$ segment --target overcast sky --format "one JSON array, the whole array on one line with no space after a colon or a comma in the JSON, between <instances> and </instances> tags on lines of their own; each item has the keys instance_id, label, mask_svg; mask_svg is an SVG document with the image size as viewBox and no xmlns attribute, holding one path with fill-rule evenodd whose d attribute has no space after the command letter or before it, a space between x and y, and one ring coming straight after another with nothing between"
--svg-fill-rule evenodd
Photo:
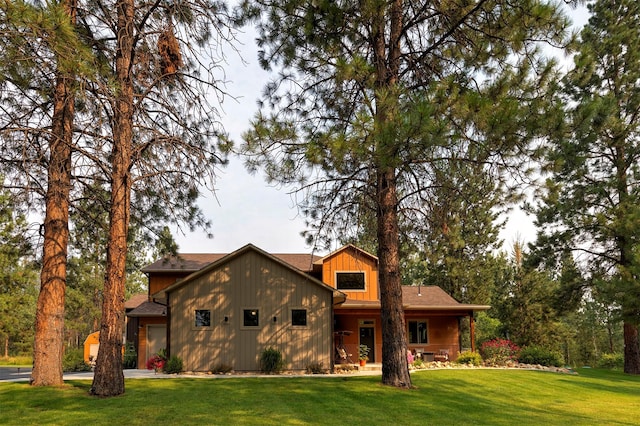
<instances>
[{"instance_id":1,"label":"overcast sky","mask_svg":"<svg viewBox=\"0 0 640 426\"><path fill-rule=\"evenodd\" d=\"M272 253L307 253L311 251L300 234L305 228L304 218L300 216L290 195L283 190L268 185L261 174L251 176L244 168L240 159L233 157L226 168L220 171L215 195L206 193L199 204L212 222L213 239L209 239L201 230L191 233L175 230L174 234L181 253L203 253L230 252L250 243ZM238 38L243 43L241 50L245 65L236 54L229 54L226 68L228 82L226 90L238 100L226 99L222 106L223 110L222 122L238 146L241 142L241 133L248 128L249 122L257 110L257 101L268 75L257 65L257 51L252 34L247 32ZM536 237L529 218L523 213L516 210L510 216L508 225L502 236L508 245L517 237L529 242ZM586 15L583 10L572 14L577 22L584 23Z\"/></svg>"}]
</instances>

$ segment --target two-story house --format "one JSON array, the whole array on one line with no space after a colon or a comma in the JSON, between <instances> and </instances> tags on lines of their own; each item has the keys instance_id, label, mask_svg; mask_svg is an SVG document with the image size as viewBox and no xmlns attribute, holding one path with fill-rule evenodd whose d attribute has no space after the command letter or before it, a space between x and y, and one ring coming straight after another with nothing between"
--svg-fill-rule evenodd
<instances>
[{"instance_id":1,"label":"two-story house","mask_svg":"<svg viewBox=\"0 0 640 426\"><path fill-rule=\"evenodd\" d=\"M139 368L143 368L147 359L160 349L166 348L169 354L181 357L188 371L208 371L223 363L239 371L259 370L259 358L264 349L271 347L281 350L289 370L303 370L312 364L321 364L330 369L335 363L357 362L358 346L368 345L370 362L381 362L382 347L378 277L378 261L376 257L352 245L348 245L324 257L302 254L270 254L250 244L230 254L186 254L159 260L143 269L149 278L148 300L128 312L127 339L133 342L137 350ZM438 287L403 287L403 297L409 349L428 358L434 354L448 353L453 359L460 349L460 318L470 317L473 335L473 311L487 310L489 306L460 304Z\"/></svg>"}]
</instances>

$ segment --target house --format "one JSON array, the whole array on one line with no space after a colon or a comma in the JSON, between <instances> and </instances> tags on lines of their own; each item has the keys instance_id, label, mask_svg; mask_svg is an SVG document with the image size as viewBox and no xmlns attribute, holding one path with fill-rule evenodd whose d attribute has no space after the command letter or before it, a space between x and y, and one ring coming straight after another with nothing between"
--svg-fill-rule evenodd
<instances>
[{"instance_id":1,"label":"house","mask_svg":"<svg viewBox=\"0 0 640 426\"><path fill-rule=\"evenodd\" d=\"M128 313L127 340L133 342L138 354L138 368L144 368L147 359L164 347L169 354L181 357L187 370L208 371L219 365L231 366L238 371L258 370L260 353L269 346L281 350L289 370L303 370L312 363L331 367L337 363L357 362L358 346L364 344L370 348L369 357L371 362L382 362L382 340L378 278L378 261L376 257L352 245L347 245L324 257L304 254L270 254L250 244L230 254L185 254L159 260L143 269L149 279L148 298ZM454 358L461 349L460 319L469 316L473 335L473 312L485 310L490 306L460 304L437 286L421 287L403 286L403 297L409 349L429 360L441 353Z\"/></svg>"}]
</instances>

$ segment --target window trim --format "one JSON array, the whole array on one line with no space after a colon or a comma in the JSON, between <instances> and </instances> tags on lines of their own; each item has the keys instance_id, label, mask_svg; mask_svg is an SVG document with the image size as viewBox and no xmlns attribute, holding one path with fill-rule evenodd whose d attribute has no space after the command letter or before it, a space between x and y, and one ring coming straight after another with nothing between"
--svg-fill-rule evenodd
<instances>
[{"instance_id":1,"label":"window trim","mask_svg":"<svg viewBox=\"0 0 640 426\"><path fill-rule=\"evenodd\" d=\"M335 271L335 288L340 291L359 292L367 292L367 272L360 270L356 271L352 270L344 270L340 271ZM339 283L338 276L342 274L361 274L363 278L363 289L345 289L339 287Z\"/></svg>"},{"instance_id":2,"label":"window trim","mask_svg":"<svg viewBox=\"0 0 640 426\"><path fill-rule=\"evenodd\" d=\"M198 308L193 310L193 322L191 322L192 326L192 330L200 331L201 330L208 330L212 328L213 324L213 316L212 309L208 308ZM209 316L208 320L209 325L197 325L197 316L199 311L208 311L208 316Z\"/></svg>"},{"instance_id":3,"label":"window trim","mask_svg":"<svg viewBox=\"0 0 640 426\"><path fill-rule=\"evenodd\" d=\"M260 309L257 307L244 307L242 308L241 309L241 319L242 317L241 329L251 330L255 330L261 328L260 317ZM245 312L248 311L256 311L257 321L257 325L246 325L245 322Z\"/></svg>"},{"instance_id":4,"label":"window trim","mask_svg":"<svg viewBox=\"0 0 640 426\"><path fill-rule=\"evenodd\" d=\"M429 322L427 318L417 318L415 319L407 319L406 324L407 322L407 343L413 345L426 345L430 344L429 329ZM422 342L418 341L412 342L410 332L410 323L424 323L426 328L425 335L425 340L427 341ZM418 340L417 338L419 334L416 336L416 340ZM416 332L417 330L417 324L416 326Z\"/></svg>"},{"instance_id":5,"label":"window trim","mask_svg":"<svg viewBox=\"0 0 640 426\"><path fill-rule=\"evenodd\" d=\"M310 310L305 307L292 307L290 310L290 316L291 314L290 323L292 328L298 328L302 329L303 328L305 329L309 327L309 311ZM293 312L295 311L304 311L305 315L305 323L304 325L298 324L294 324L293 322L294 316Z\"/></svg>"}]
</instances>

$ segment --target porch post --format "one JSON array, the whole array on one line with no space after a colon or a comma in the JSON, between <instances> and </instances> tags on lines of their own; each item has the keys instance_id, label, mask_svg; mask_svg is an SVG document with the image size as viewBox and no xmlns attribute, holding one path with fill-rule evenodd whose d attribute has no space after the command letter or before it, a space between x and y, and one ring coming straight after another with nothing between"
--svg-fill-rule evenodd
<instances>
[{"instance_id":1,"label":"porch post","mask_svg":"<svg viewBox=\"0 0 640 426\"><path fill-rule=\"evenodd\" d=\"M471 347L471 351L475 353L475 319L473 313L473 311L471 311L470 316L470 331Z\"/></svg>"}]
</instances>

